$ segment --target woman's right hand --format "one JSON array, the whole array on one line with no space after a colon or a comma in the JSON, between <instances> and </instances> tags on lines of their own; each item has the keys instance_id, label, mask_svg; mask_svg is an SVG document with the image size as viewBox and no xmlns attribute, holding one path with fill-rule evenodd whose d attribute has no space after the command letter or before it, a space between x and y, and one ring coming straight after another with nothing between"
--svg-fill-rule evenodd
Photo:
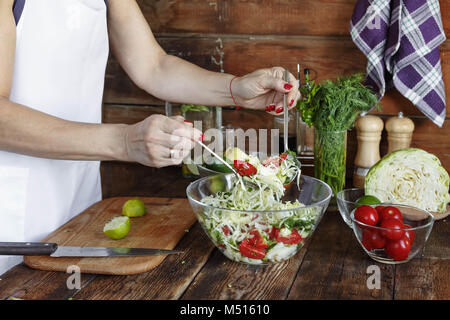
<instances>
[{"instance_id":1,"label":"woman's right hand","mask_svg":"<svg viewBox=\"0 0 450 320\"><path fill-rule=\"evenodd\" d=\"M198 130L193 128L192 124L184 121L184 118L180 116L172 117L168 117L161 115L153 115L136 124L128 126L125 133L125 140L126 160L136 162L146 165L157 168L174 165L179 165L185 157L189 155L191 150L194 146L196 140L202 140L202 133Z\"/></svg>"}]
</instances>

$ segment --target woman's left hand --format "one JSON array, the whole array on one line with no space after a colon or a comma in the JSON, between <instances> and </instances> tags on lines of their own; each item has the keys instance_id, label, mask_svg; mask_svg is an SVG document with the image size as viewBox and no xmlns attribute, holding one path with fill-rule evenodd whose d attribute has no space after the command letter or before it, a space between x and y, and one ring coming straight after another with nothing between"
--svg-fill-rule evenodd
<instances>
[{"instance_id":1,"label":"woman's left hand","mask_svg":"<svg viewBox=\"0 0 450 320\"><path fill-rule=\"evenodd\" d=\"M280 67L273 67L266 69L261 69L241 77L235 78L231 85L231 91L237 105L245 108L254 109L261 109L275 115L280 115L284 113L283 100L283 95L287 92L287 103L289 109L295 107L301 96L299 90L298 80L290 73L288 83L283 80L285 69Z\"/></svg>"}]
</instances>

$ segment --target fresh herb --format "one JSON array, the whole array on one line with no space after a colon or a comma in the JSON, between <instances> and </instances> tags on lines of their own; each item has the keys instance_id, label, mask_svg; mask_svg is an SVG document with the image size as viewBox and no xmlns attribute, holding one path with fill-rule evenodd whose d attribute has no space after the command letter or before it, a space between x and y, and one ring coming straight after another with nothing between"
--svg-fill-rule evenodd
<instances>
[{"instance_id":1,"label":"fresh herb","mask_svg":"<svg viewBox=\"0 0 450 320\"><path fill-rule=\"evenodd\" d=\"M184 114L187 112L208 112L210 111L209 107L202 105L187 104L183 104L181 107L181 111L183 115Z\"/></svg>"},{"instance_id":2,"label":"fresh herb","mask_svg":"<svg viewBox=\"0 0 450 320\"><path fill-rule=\"evenodd\" d=\"M216 230L215 229L212 233L212 237L215 239L218 244L223 244L223 237L222 233Z\"/></svg>"},{"instance_id":3,"label":"fresh herb","mask_svg":"<svg viewBox=\"0 0 450 320\"><path fill-rule=\"evenodd\" d=\"M297 108L301 113L303 121L311 127L314 123L314 119L315 111L319 109L318 102L319 104L319 100L315 98L321 86L315 84L315 81L310 81L308 72L306 75L306 84L300 88L300 92L303 98L298 101Z\"/></svg>"},{"instance_id":4,"label":"fresh herb","mask_svg":"<svg viewBox=\"0 0 450 320\"><path fill-rule=\"evenodd\" d=\"M375 107L379 107L378 99L375 93L368 87L363 84L364 76L359 73L353 75L339 78L334 81L328 80L319 85L312 81L310 81L308 75L306 79L307 83L300 90L303 98L297 105L297 109L302 112L302 118L309 126L313 125L320 130L333 131L341 131L348 130L352 128L358 115L362 112L366 112Z\"/></svg>"},{"instance_id":5,"label":"fresh herb","mask_svg":"<svg viewBox=\"0 0 450 320\"><path fill-rule=\"evenodd\" d=\"M305 123L316 128L315 143L315 176L330 185L335 194L342 189L345 183L346 147L346 137L345 132L353 127L358 116L362 113L368 112L373 107L379 108L378 96L368 87L363 84L364 76L359 73L350 76L338 78L334 81L328 80L319 85L316 84L307 77L307 84L301 88L301 92L303 99L297 105L297 109L302 112L302 118Z\"/></svg>"}]
</instances>

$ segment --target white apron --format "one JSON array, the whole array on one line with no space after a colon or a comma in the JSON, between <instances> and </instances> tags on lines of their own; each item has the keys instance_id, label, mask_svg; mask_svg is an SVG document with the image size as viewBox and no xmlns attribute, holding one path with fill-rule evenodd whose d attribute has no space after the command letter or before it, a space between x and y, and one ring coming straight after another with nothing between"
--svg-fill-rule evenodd
<instances>
[{"instance_id":1,"label":"white apron","mask_svg":"<svg viewBox=\"0 0 450 320\"><path fill-rule=\"evenodd\" d=\"M91 123L101 123L101 108L105 71L109 48L107 30L106 5L104 0L26 0L17 27L17 38L13 82L10 100L63 119ZM0 151L0 241L38 241L88 207L101 199L101 187L98 161L67 161L38 158ZM0 256L0 274L21 261L21 257Z\"/></svg>"}]
</instances>

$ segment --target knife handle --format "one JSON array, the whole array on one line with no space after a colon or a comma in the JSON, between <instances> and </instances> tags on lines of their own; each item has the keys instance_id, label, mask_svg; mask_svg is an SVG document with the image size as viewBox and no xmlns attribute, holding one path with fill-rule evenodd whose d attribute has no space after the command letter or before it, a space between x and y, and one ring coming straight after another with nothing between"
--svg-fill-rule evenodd
<instances>
[{"instance_id":1,"label":"knife handle","mask_svg":"<svg viewBox=\"0 0 450 320\"><path fill-rule=\"evenodd\" d=\"M0 255L22 255L31 256L50 255L58 249L58 244L54 243L30 242L0 242Z\"/></svg>"}]
</instances>

